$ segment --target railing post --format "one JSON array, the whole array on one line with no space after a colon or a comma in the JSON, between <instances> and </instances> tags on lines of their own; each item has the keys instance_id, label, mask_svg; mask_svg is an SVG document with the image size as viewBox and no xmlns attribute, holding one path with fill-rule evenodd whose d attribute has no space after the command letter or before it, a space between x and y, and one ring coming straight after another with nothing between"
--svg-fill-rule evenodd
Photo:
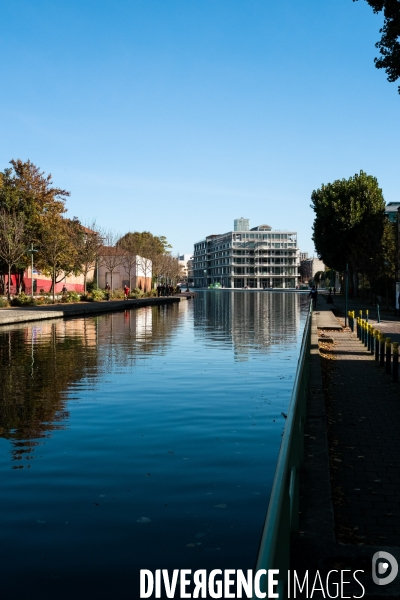
<instances>
[{"instance_id":1,"label":"railing post","mask_svg":"<svg viewBox=\"0 0 400 600\"><path fill-rule=\"evenodd\" d=\"M398 381L398 374L399 354L399 343L397 342L393 342L393 364L392 381L395 383L399 382Z\"/></svg>"},{"instance_id":2,"label":"railing post","mask_svg":"<svg viewBox=\"0 0 400 600\"><path fill-rule=\"evenodd\" d=\"M375 342L376 340L375 335L376 331L371 324L371 339L370 350L371 354L374 354Z\"/></svg>"},{"instance_id":3,"label":"railing post","mask_svg":"<svg viewBox=\"0 0 400 600\"><path fill-rule=\"evenodd\" d=\"M382 333L380 333L380 366L383 367L385 363L385 335Z\"/></svg>"},{"instance_id":4,"label":"railing post","mask_svg":"<svg viewBox=\"0 0 400 600\"><path fill-rule=\"evenodd\" d=\"M385 369L386 373L390 374L391 372L391 338L387 337L385 341L386 341L386 367Z\"/></svg>"},{"instance_id":5,"label":"railing post","mask_svg":"<svg viewBox=\"0 0 400 600\"><path fill-rule=\"evenodd\" d=\"M375 329L375 361L379 361L379 347L380 335L380 331L377 329Z\"/></svg>"}]
</instances>

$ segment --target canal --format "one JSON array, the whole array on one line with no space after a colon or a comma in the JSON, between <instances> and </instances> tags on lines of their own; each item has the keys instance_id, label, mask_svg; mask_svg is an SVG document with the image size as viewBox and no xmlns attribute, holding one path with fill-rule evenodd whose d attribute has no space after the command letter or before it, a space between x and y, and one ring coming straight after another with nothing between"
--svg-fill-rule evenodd
<instances>
[{"instance_id":1,"label":"canal","mask_svg":"<svg viewBox=\"0 0 400 600\"><path fill-rule=\"evenodd\" d=\"M253 569L269 497L308 306L307 296L299 293L214 290L199 292L195 299L168 306L149 307L92 318L48 321L0 328L0 468L1 472L0 557L2 598L24 600L109 599L139 599L139 569Z\"/></svg>"}]
</instances>

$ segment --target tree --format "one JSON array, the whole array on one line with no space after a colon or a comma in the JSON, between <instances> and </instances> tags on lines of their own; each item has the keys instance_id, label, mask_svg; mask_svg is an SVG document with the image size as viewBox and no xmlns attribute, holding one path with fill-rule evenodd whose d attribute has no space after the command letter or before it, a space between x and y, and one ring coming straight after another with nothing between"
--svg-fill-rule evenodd
<instances>
[{"instance_id":1,"label":"tree","mask_svg":"<svg viewBox=\"0 0 400 600\"><path fill-rule=\"evenodd\" d=\"M118 240L118 245L122 247L125 251L137 256L137 265L146 279L151 275L159 276L162 270L163 260L170 247L165 236L155 236L149 232L145 231L143 232L129 232ZM147 288L147 281L144 286Z\"/></svg>"},{"instance_id":2,"label":"tree","mask_svg":"<svg viewBox=\"0 0 400 600\"><path fill-rule=\"evenodd\" d=\"M124 254L124 250L122 246L118 244L118 237L113 231L109 231L105 233L104 238L105 245L102 247L100 260L101 264L107 268L110 273L111 283L111 291L113 291L113 274L116 269L122 264L122 259Z\"/></svg>"},{"instance_id":3,"label":"tree","mask_svg":"<svg viewBox=\"0 0 400 600\"><path fill-rule=\"evenodd\" d=\"M137 255L127 250L123 250L122 260L122 264L129 275L129 288L131 288L132 270L136 273L136 269L138 261L138 259Z\"/></svg>"},{"instance_id":4,"label":"tree","mask_svg":"<svg viewBox=\"0 0 400 600\"><path fill-rule=\"evenodd\" d=\"M94 221L87 226L81 226L76 237L77 245L77 262L80 271L84 277L84 292L86 295L86 286L88 273L95 268L96 264L99 259L101 249L103 245L103 238L101 230L96 226L96 222Z\"/></svg>"},{"instance_id":5,"label":"tree","mask_svg":"<svg viewBox=\"0 0 400 600\"><path fill-rule=\"evenodd\" d=\"M40 247L36 261L36 263L42 271L49 274L52 278L52 284L53 302L55 302L55 286L71 273L79 273L78 254L77 249L80 224L77 220L72 220L65 219L57 213L51 213L42 218L40 229L41 233L40 243Z\"/></svg>"},{"instance_id":6,"label":"tree","mask_svg":"<svg viewBox=\"0 0 400 600\"><path fill-rule=\"evenodd\" d=\"M25 232L27 241L39 244L41 237L41 227L47 214L60 215L66 212L65 199L71 194L67 191L53 186L51 174L47 175L29 161L24 162L19 159L10 161L12 167L4 170L0 175L0 210L5 210L8 214L23 215L25 222ZM18 278L22 279L24 270L30 262L27 255L21 258Z\"/></svg>"},{"instance_id":7,"label":"tree","mask_svg":"<svg viewBox=\"0 0 400 600\"><path fill-rule=\"evenodd\" d=\"M385 225L385 202L376 178L361 171L348 179L337 180L314 191L311 196L313 208L316 214L313 227L313 238L318 256L327 264L337 271L343 272L348 262L355 293L358 293L358 272L365 273L370 270L371 261L372 257L381 255L381 250L384 239ZM381 259L378 268L383 268Z\"/></svg>"},{"instance_id":8,"label":"tree","mask_svg":"<svg viewBox=\"0 0 400 600\"><path fill-rule=\"evenodd\" d=\"M374 14L383 11L384 17L384 23L383 28L379 30L382 35L381 40L374 45L380 50L381 58L374 58L376 68L384 68L388 76L388 82L395 82L400 76L400 45L399 41L400 33L400 2L397 0L367 0L368 4L373 8ZM400 85L398 89L400 94Z\"/></svg>"},{"instance_id":9,"label":"tree","mask_svg":"<svg viewBox=\"0 0 400 600\"><path fill-rule=\"evenodd\" d=\"M10 301L11 274L11 270L25 254L27 244L25 232L25 219L23 214L10 213L3 209L0 212L0 257L6 264L8 268L8 281L7 292L8 298Z\"/></svg>"}]
</instances>

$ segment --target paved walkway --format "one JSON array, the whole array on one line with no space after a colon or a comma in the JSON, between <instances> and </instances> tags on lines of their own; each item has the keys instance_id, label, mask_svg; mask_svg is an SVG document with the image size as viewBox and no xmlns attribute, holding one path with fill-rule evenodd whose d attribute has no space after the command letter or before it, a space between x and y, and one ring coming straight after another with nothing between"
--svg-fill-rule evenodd
<instances>
[{"instance_id":1,"label":"paved walkway","mask_svg":"<svg viewBox=\"0 0 400 600\"><path fill-rule=\"evenodd\" d=\"M301 475L301 500L300 533L293 538L291 569L315 571L332 568L365 570L363 582L370 597L400 597L400 576L389 586L377 586L371 582L371 558L377 550L387 550L400 561L400 384L395 384L350 330L335 330L320 332L318 343L317 315L313 317L313 359L310 379L306 431L305 462ZM384 319L380 328L392 337L400 336L400 321L393 318ZM332 305L326 305L324 298L319 297L316 312L330 311ZM335 310L340 313L342 302L335 300ZM354 587L354 593L359 595L361 589Z\"/></svg>"}]
</instances>

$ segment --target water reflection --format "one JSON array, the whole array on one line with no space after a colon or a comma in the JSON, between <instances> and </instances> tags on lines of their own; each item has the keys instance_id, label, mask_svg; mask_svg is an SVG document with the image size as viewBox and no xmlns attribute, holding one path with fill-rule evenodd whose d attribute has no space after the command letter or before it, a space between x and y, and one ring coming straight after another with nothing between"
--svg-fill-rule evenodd
<instances>
[{"instance_id":1,"label":"water reflection","mask_svg":"<svg viewBox=\"0 0 400 600\"><path fill-rule=\"evenodd\" d=\"M0 331L0 437L10 440L12 445L11 454L14 468L31 467L23 461L32 459L35 446L42 444L52 431L65 428L69 413L66 403L67 399L74 399L68 392L84 380L86 387L94 386L99 372L112 372L116 365L123 366L134 363L147 354L166 351L176 327L179 311L179 305L151 307L107 315L97 318L45 321L31 325L5 326Z\"/></svg>"},{"instance_id":2,"label":"water reflection","mask_svg":"<svg viewBox=\"0 0 400 600\"><path fill-rule=\"evenodd\" d=\"M213 290L201 294L195 305L194 316L195 335L213 342L222 340L225 344L233 346L235 359L240 361L248 360L251 351L256 350L262 353L269 353L273 345L295 343L300 320L301 308L307 301L304 296L299 297L294 293L236 291L232 292L225 290Z\"/></svg>"},{"instance_id":3,"label":"water reflection","mask_svg":"<svg viewBox=\"0 0 400 600\"><path fill-rule=\"evenodd\" d=\"M47 322L0 329L0 358L2 362L0 389L0 465L2 480L2 511L0 517L0 559L2 566L2 593L5 598L39 598L43 600L138 598L139 569L253 568L274 471L294 375L305 314L300 296L293 294L203 292L193 301L166 307L152 307L94 318Z\"/></svg>"}]
</instances>

